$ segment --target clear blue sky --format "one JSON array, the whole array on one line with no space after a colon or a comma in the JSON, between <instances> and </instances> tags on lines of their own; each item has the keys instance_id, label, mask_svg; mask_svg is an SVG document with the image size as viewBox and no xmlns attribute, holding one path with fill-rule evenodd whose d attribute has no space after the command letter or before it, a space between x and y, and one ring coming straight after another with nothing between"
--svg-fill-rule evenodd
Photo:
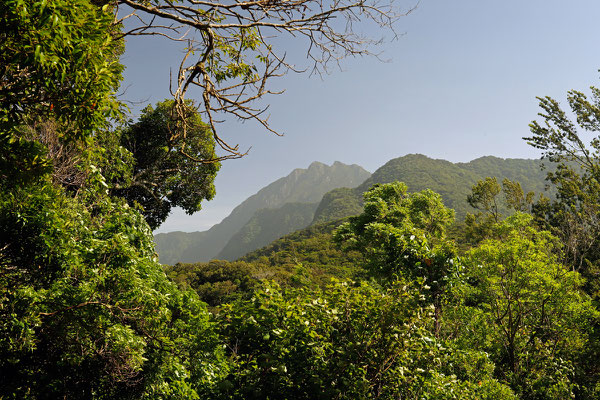
<instances>
[{"instance_id":1,"label":"clear blue sky","mask_svg":"<svg viewBox=\"0 0 600 400\"><path fill-rule=\"evenodd\" d=\"M356 163L372 172L388 160L410 153L419 153L452 161L467 161L485 155L515 158L536 158L540 155L520 138L528 135L528 124L538 113L536 96L550 95L564 103L566 91L572 89L586 90L589 86L598 84L600 61L600 2L596 0L515 0L493 1L471 0L421 0L417 9L398 23L397 30L406 34L382 47L387 63L367 58L346 59L343 68L322 79L304 74L290 74L274 82L275 88L286 89L285 94L270 98L271 125L286 135L278 137L251 123L229 122L221 127L221 135L242 148L253 147L245 158L225 162L216 181L217 195L214 200L205 204L203 210L191 216L176 211L157 232L205 230L222 219L239 203L262 187L297 168L306 168L312 161ZM180 53L169 43L160 39L136 38L129 41L122 61L127 66L123 88L127 88L124 100L154 102L168 97L169 69L178 66ZM301 52L303 48L290 41L289 52Z\"/></svg>"}]
</instances>

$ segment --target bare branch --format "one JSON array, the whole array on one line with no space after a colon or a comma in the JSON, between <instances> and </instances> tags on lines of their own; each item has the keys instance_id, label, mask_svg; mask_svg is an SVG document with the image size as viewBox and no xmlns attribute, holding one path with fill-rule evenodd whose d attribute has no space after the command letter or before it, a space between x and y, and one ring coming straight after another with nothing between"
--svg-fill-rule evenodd
<instances>
[{"instance_id":1,"label":"bare branch","mask_svg":"<svg viewBox=\"0 0 600 400\"><path fill-rule=\"evenodd\" d=\"M269 80L282 76L289 71L302 72L310 70L312 75L328 73L331 65L339 66L340 60L349 56L380 56L373 50L383 43L383 38L372 38L359 33L358 24L373 24L392 33L392 39L398 38L394 27L399 18L411 12L415 7L401 13L392 0L187 0L176 3L168 0L118 0L119 4L126 6L131 11L118 21L128 20L128 25L134 25L123 35L160 35L176 42L186 41L186 51L181 61L174 88L172 83L171 92L175 100L174 115L183 119L179 135L186 139L185 122L186 95L191 87L201 90L202 101L199 106L213 132L215 141L226 154L222 159L242 157L246 152L239 151L239 146L230 144L218 135L216 114L231 115L243 120L254 120L273 133L280 134L268 124L267 105L261 104L266 95L283 93L269 90ZM298 67L286 61L286 49L276 46L278 39L285 36L305 43L308 66ZM187 29L186 34L176 37L171 33Z\"/></svg>"}]
</instances>

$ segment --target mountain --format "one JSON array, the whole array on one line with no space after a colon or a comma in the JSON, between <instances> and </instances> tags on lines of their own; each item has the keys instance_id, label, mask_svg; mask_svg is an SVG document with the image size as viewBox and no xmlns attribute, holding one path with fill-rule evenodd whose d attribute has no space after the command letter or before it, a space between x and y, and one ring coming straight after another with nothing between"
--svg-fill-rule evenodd
<instances>
[{"instance_id":1,"label":"mountain","mask_svg":"<svg viewBox=\"0 0 600 400\"><path fill-rule=\"evenodd\" d=\"M313 219L318 203L286 203L282 207L275 209L264 209L257 211L251 219L235 234L232 237L218 255L217 259L233 261L249 252L267 245L273 241L287 234L309 226Z\"/></svg>"},{"instance_id":2,"label":"mountain","mask_svg":"<svg viewBox=\"0 0 600 400\"><path fill-rule=\"evenodd\" d=\"M369 177L370 173L358 165L347 165L337 161L331 166L318 162L314 162L306 169L296 169L286 176L275 181L248 198L233 210L231 214L220 223L213 226L208 231L187 233L179 232L163 233L155 235L156 248L159 255L160 262L166 264L173 264L179 262L192 262L207 261L218 256L233 236L249 222L257 211L264 209L276 209L287 203L313 203L315 208L325 193L335 188L342 187L355 187Z\"/></svg>"},{"instance_id":3,"label":"mountain","mask_svg":"<svg viewBox=\"0 0 600 400\"><path fill-rule=\"evenodd\" d=\"M315 213L313 223L322 223L357 214L356 209L360 212L362 207L362 194L375 184L399 181L406 183L410 192L430 189L442 195L445 205L455 210L457 219L463 219L467 212L475 211L467 204L466 198L471 192L471 187L479 180L495 176L500 184L504 178L520 182L525 192L532 191L539 193L545 192L545 179L547 171L541 169L541 160L513 159L506 159L490 156L482 157L466 163L454 163L444 160L434 159L418 154L409 154L389 161L373 173L370 178L354 189L350 190L341 190L337 189L325 194Z\"/></svg>"}]
</instances>

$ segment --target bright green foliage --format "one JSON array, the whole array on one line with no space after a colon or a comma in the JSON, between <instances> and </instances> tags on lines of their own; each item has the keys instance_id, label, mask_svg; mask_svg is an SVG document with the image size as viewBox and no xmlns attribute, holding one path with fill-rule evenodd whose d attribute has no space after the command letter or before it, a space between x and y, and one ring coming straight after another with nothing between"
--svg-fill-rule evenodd
<instances>
[{"instance_id":1,"label":"bright green foliage","mask_svg":"<svg viewBox=\"0 0 600 400\"><path fill-rule=\"evenodd\" d=\"M398 275L413 279L420 277L427 280L428 285L435 286L434 291L439 289L442 280L453 263L454 249L450 243L444 240L446 230L455 217L453 211L445 207L439 195L429 190L408 194L405 184L397 182L389 184L376 185L365 194L364 212L356 217L352 217L335 232L334 239L351 249L360 251L367 260L369 269L376 275L386 278L392 278Z\"/></svg>"},{"instance_id":2,"label":"bright green foliage","mask_svg":"<svg viewBox=\"0 0 600 400\"><path fill-rule=\"evenodd\" d=\"M367 399L371 398L386 399L410 398L431 399L515 399L510 390L490 378L489 373L493 368L483 353L458 352L445 348L431 337L427 329L432 320L432 309L421 309L418 296L399 281L383 292L364 283L357 286L346 282L334 282L323 290L294 289L283 292L276 286L268 286L248 301L238 302L224 307L219 317L223 334L227 339L227 348L234 365L228 378L219 385L219 391L210 397L217 399Z\"/></svg>"},{"instance_id":3,"label":"bright green foliage","mask_svg":"<svg viewBox=\"0 0 600 400\"><path fill-rule=\"evenodd\" d=\"M600 89L591 86L591 98L580 92L572 90L568 94L567 98L571 112L575 115L577 122L571 121L568 114L562 109L557 101L549 97L539 98L543 112L539 114L545 122L541 124L535 121L530 124L532 136L524 139L532 146L542 150L544 157L559 164L557 170L548 174L547 178L557 189L556 201L535 205L534 210L539 220L547 224L565 245L565 262L583 274L588 280L587 291L596 298L600 291L597 278L600 258L600 247L597 239L600 235L600 226L598 218L600 211L600 138L597 134L600 130Z\"/></svg>"},{"instance_id":4,"label":"bright green foliage","mask_svg":"<svg viewBox=\"0 0 600 400\"><path fill-rule=\"evenodd\" d=\"M155 398L169 394L177 398L186 398L210 385L217 377L220 366L219 353L208 312L194 293L179 291L168 281L154 255L151 232L141 216L122 201L102 198L87 207L49 185L37 185L2 193L0 199L0 225L3 229L0 244L0 398L115 398L142 397Z\"/></svg>"},{"instance_id":5,"label":"bright green foliage","mask_svg":"<svg viewBox=\"0 0 600 400\"><path fill-rule=\"evenodd\" d=\"M367 262L366 270L385 281L392 281L400 277L410 281L425 282L423 295L434 304L435 311L435 334L438 335L441 310L441 297L447 282L455 267L456 247L453 243L445 239L446 230L454 218L454 211L444 206L440 195L429 190L408 194L405 183L395 182L390 184L376 185L364 195L364 211L360 216L352 217L335 232L334 239L348 248L361 252Z\"/></svg>"},{"instance_id":6,"label":"bright green foliage","mask_svg":"<svg viewBox=\"0 0 600 400\"><path fill-rule=\"evenodd\" d=\"M467 213L465 218L464 237L467 242L473 245L478 243L487 238L491 237L494 225L499 222L502 216L500 209L502 208L509 211L524 212L530 211L533 202L534 192L529 192L525 194L519 182L510 180L505 178L502 183L502 188L498 183L496 177L488 177L484 180L480 180L472 188L472 192L467 198L468 203L474 208L480 210L477 214ZM501 191L504 195L504 204L497 198Z\"/></svg>"},{"instance_id":7,"label":"bright green foliage","mask_svg":"<svg viewBox=\"0 0 600 400\"><path fill-rule=\"evenodd\" d=\"M89 138L94 130L107 125L107 118L116 116L118 105L113 95L120 81L122 67L116 56L121 47L111 36L114 31L112 13L107 7L99 8L86 1L74 0L40 1L6 0L0 7L0 24L3 28L0 34L0 126L0 177L8 178L13 182L46 172L47 166L43 159L43 149L23 138L17 131L20 126L34 123L39 119L53 119L58 121L62 127L61 135L67 140Z\"/></svg>"},{"instance_id":8,"label":"bright green foliage","mask_svg":"<svg viewBox=\"0 0 600 400\"><path fill-rule=\"evenodd\" d=\"M187 114L183 119L176 115L173 100L156 104L156 109L149 106L144 109L139 121L124 128L120 137L120 144L131 153L134 160L130 177L125 175L125 181L117 180L114 185L113 194L126 198L131 205L138 203L143 207L143 213L151 228L157 228L167 217L174 206L182 207L187 213L191 214L201 209L201 201L213 199L215 192L213 182L220 167L215 150L215 144L211 130L201 121L200 116L191 104L186 108ZM185 136L181 124L186 123Z\"/></svg>"},{"instance_id":9,"label":"bright green foliage","mask_svg":"<svg viewBox=\"0 0 600 400\"><path fill-rule=\"evenodd\" d=\"M517 213L494 227L493 236L468 253L465 259L467 280L469 284L456 288L459 299L463 300L462 306L455 309L446 306L448 320L451 324L461 321L463 325L459 328L462 346L489 352L497 367L496 375L500 380L509 383L525 399L547 399L570 398L576 389L574 361L586 342L585 330L591 321L597 317L588 297L580 291L583 281L577 273L570 271L559 263L556 255L557 241L549 232L540 232L531 226L533 218L529 215Z\"/></svg>"}]
</instances>

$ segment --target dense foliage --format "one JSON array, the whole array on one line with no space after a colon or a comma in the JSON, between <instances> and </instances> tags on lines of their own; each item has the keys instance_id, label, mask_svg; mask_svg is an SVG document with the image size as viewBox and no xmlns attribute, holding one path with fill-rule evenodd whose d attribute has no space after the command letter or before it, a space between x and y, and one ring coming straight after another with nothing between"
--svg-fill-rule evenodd
<instances>
[{"instance_id":1,"label":"dense foliage","mask_svg":"<svg viewBox=\"0 0 600 400\"><path fill-rule=\"evenodd\" d=\"M3 228L1 243L0 306L1 397L10 398L105 398L147 396L151 398L168 394L192 392L213 379L211 372L220 362L219 351L206 308L195 293L178 291L167 279L155 258L150 230L138 212L130 208L121 200L104 198L87 207L51 185L37 184L3 194L0 198L0 223ZM201 370L191 359L203 360Z\"/></svg>"},{"instance_id":2,"label":"dense foliage","mask_svg":"<svg viewBox=\"0 0 600 400\"><path fill-rule=\"evenodd\" d=\"M495 177L481 180L464 197L483 214L467 227L479 236L462 242L463 257L451 237L461 237L451 227L455 212L444 205L441 195L429 189L410 188L384 172L399 169L395 161L374 178L390 181L366 188L361 213L344 221L317 225L283 238L237 262L216 261L163 268L157 259L151 233L175 204L194 212L213 193L215 137L194 110L178 120L169 101L147 109L139 122L127 122L115 95L122 67L117 60L122 48L110 3L80 0L36 1L8 0L0 8L0 160L0 399L430 399L596 399L600 396L598 284L598 137L586 148L572 124L552 99L542 99L546 127L533 123L531 142L559 164L548 180L557 186L558 197L534 202L512 175L502 183L507 207L516 211L505 219L497 197L502 190ZM582 128L596 130L600 119L595 88L593 102L573 91L568 98ZM328 212L340 216L361 202L345 207L335 200L352 193L344 188L330 195ZM305 205L301 220L308 220L316 205ZM447 165L445 178L452 179L459 171ZM419 167L424 157L408 157ZM239 39L248 47L253 35ZM222 42L216 48L235 51Z\"/></svg>"},{"instance_id":3,"label":"dense foliage","mask_svg":"<svg viewBox=\"0 0 600 400\"><path fill-rule=\"evenodd\" d=\"M142 155L124 144L128 129L115 129L124 119L115 96L122 68L117 59L122 47L111 7L86 1L59 0L50 2L8 1L0 7L2 26L0 45L1 72L0 137L0 397L8 399L69 398L193 398L208 390L226 370L226 364L210 314L195 292L180 290L167 278L155 254L151 230L136 203L110 194L116 182L129 184ZM212 135L198 137L198 143L213 149ZM143 142L148 153L161 148L162 142ZM182 182L183 176L171 173L168 179L171 186ZM203 184L211 188L214 173ZM165 185L155 175L153 184Z\"/></svg>"},{"instance_id":4,"label":"dense foliage","mask_svg":"<svg viewBox=\"0 0 600 400\"><path fill-rule=\"evenodd\" d=\"M157 228L167 218L173 206L179 206L190 214L200 210L202 199L211 200L216 192L213 183L220 165L218 162L211 130L201 121L200 116L191 106L186 109L187 114L183 122L179 121L173 110L173 100L157 104L155 108L149 106L144 109L138 122L128 124L120 134L120 143L134 158L131 173L114 183L113 194L127 199L130 204L140 204L143 208L142 212L151 228ZM180 123L185 123L185 139L178 134L181 130ZM201 162L197 160L209 160Z\"/></svg>"}]
</instances>

